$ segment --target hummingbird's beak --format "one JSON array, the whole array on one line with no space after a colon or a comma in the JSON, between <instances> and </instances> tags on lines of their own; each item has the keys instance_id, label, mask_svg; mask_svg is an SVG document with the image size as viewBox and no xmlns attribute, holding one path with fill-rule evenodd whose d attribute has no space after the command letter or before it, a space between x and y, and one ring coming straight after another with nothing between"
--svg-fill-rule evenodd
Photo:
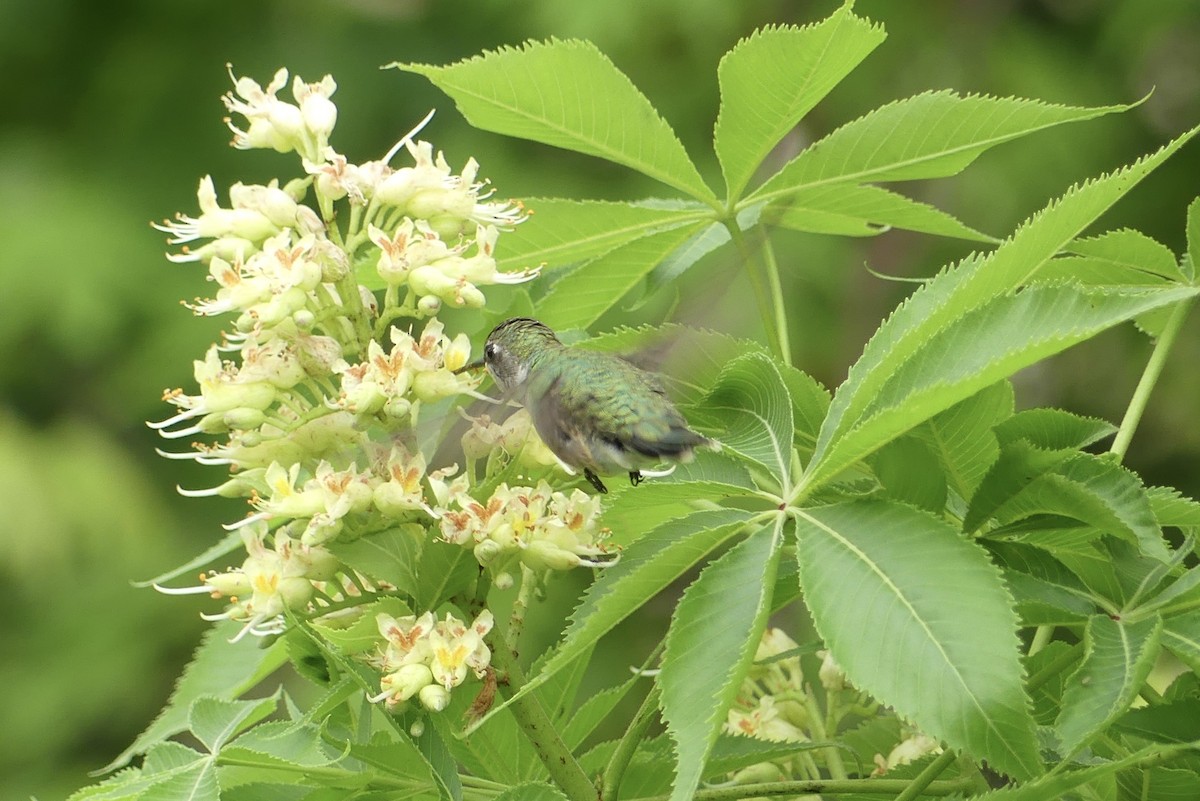
<instances>
[{"instance_id":1,"label":"hummingbird's beak","mask_svg":"<svg viewBox=\"0 0 1200 801\"><path fill-rule=\"evenodd\" d=\"M457 375L462 373L479 369L485 367L485 362L482 358L470 363L469 363L458 369L453 371L453 374Z\"/></svg>"}]
</instances>

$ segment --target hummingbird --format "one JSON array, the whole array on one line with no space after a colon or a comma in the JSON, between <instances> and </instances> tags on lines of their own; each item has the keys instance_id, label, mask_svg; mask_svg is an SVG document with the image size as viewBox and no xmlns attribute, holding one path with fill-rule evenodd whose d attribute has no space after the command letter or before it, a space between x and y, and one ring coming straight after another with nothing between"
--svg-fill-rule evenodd
<instances>
[{"instance_id":1,"label":"hummingbird","mask_svg":"<svg viewBox=\"0 0 1200 801\"><path fill-rule=\"evenodd\" d=\"M551 329L533 318L519 317L500 322L487 336L482 359L461 369L485 367L503 393L528 408L534 427L545 444L567 467L582 471L585 478L600 494L609 492L599 475L627 472L634 487L652 473L642 469L664 461L689 462L696 447L715 445L714 441L692 430L653 375L614 355L563 345Z\"/></svg>"}]
</instances>

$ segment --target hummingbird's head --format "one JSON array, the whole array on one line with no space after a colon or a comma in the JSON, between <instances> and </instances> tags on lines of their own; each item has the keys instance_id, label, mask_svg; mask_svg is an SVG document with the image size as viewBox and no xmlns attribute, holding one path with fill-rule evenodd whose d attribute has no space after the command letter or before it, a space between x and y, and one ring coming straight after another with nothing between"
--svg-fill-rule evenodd
<instances>
[{"instance_id":1,"label":"hummingbird's head","mask_svg":"<svg viewBox=\"0 0 1200 801\"><path fill-rule=\"evenodd\" d=\"M562 345L552 330L533 318L511 318L497 325L488 336L485 344L483 361L490 374L503 391L510 391L524 382L528 375L532 360L536 354L549 347Z\"/></svg>"}]
</instances>

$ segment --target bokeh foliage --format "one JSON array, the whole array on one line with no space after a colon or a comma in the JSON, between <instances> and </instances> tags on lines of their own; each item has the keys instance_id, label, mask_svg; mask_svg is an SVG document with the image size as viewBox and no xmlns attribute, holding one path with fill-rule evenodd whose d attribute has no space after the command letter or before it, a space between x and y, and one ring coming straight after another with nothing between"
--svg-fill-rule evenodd
<instances>
[{"instance_id":1,"label":"bokeh foliage","mask_svg":"<svg viewBox=\"0 0 1200 801\"><path fill-rule=\"evenodd\" d=\"M655 102L693 153L704 154L718 100L710 65L741 36L768 22L809 22L826 16L837 3L642 0L609 4L424 2L105 3L17 0L0 6L0 68L8 79L0 130L0 487L5 584L10 588L0 672L9 722L0 738L1 797L59 797L122 749L157 709L201 629L180 607L129 586L207 546L218 523L241 513L233 501L181 502L166 491L170 484L204 485L202 470L158 459L142 420L161 417L160 390L189 382L191 366L180 354L199 354L215 333L175 303L203 292L193 273L165 263L162 240L145 223L193 205L197 169L250 179L272 175L274 154L234 154L218 121L218 96L229 87L222 64L232 60L240 73L266 77L282 64L313 81L328 71L341 79L339 145L352 156L381 153L431 107L440 109L429 133L455 162L475 154L505 196L638 197L658 191L635 174L575 155L471 131L444 97L418 77L377 68L390 61L448 63L488 48L551 36L589 37ZM886 25L890 40L811 114L781 157L885 100L941 87L1096 106L1150 98L1130 112L1047 133L988 154L963 176L922 187L923 197L984 232L1002 233L1073 181L1132 160L1200 119L1200 9L1187 0L1053 0L964 4L943 0L919 4L861 0L858 12ZM970 250L968 244L897 232L862 241L786 234L779 241L798 364L830 386L838 385L868 334L909 287L882 281L862 269L918 277ZM1123 409L1149 347L1132 329L1106 335L1022 378L1021 399L1112 418ZM1188 369L1168 369L1128 462L1148 480L1200 495L1200 475L1192 464L1200 439L1193 418L1200 390ZM1192 144L1105 219L1106 226L1131 225L1182 251L1183 209L1196 191L1200 149ZM749 287L736 283L720 296L705 291L733 257L724 251L688 274L674 318L744 336L763 337ZM1200 355L1194 319L1171 357L1176 365L1192 365ZM647 307L610 313L603 323L636 322L671 301L659 298ZM718 175L712 156L701 155L702 170Z\"/></svg>"}]
</instances>

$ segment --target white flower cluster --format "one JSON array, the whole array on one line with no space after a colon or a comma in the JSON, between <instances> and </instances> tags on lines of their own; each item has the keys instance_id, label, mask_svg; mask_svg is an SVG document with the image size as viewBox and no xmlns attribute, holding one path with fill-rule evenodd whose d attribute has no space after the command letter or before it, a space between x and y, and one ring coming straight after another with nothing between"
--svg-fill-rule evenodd
<instances>
[{"instance_id":1,"label":"white flower cluster","mask_svg":"<svg viewBox=\"0 0 1200 801\"><path fill-rule=\"evenodd\" d=\"M539 269L500 273L494 254L501 234L527 217L520 203L493 200L472 158L457 173L430 143L414 140L429 116L380 159L354 164L329 145L338 116L333 78L293 82L282 68L266 86L231 73L235 88L224 96L237 149L266 148L300 157L299 178L230 186L224 206L211 176L199 181L198 212L156 225L179 250L167 256L172 263L204 265L213 293L186 304L197 316L228 316L230 327L193 367L197 391L169 390L163 396L176 413L154 426L165 439L190 441L193 450L162 455L227 468L228 477L216 487L181 493L246 498L249 514L225 528L240 531L247 555L240 567L202 575L200 586L163 592L208 594L228 602L224 612L207 617L242 622L238 637L282 632L288 613L314 618L330 615L353 616L372 596L403 591L340 563L336 544L413 523L430 531L429 548L437 536L472 547L482 563L496 566L489 581L512 581L502 568L516 560L540 570L599 564L598 503L579 491L567 497L541 482L536 488L500 486L482 506L468 493L496 469L519 460L545 470L556 462L521 414L499 425L481 417L462 440L468 469L429 470L430 438L416 429L425 407L445 416L456 398L477 395L480 374L464 371L472 356L468 336L450 334L437 314L484 306L486 286L530 281ZM379 619L386 647L382 698L392 706L416 695L427 709L444 708L452 688L486 668L491 654L482 640L492 626L486 610L470 627L450 615L435 623L432 609L410 619ZM486 456L489 469L477 477L474 464ZM391 165L402 154L409 164Z\"/></svg>"},{"instance_id":2,"label":"white flower cluster","mask_svg":"<svg viewBox=\"0 0 1200 801\"><path fill-rule=\"evenodd\" d=\"M615 560L602 543L605 532L599 529L600 499L577 489L568 494L554 490L543 480L535 487L499 485L484 504L466 493L463 486L440 489L444 506L449 499L459 507L459 511L443 510L440 519L441 534L448 542L473 547L475 556L481 565L492 566L497 575L506 573L509 565L517 560L533 570L564 570L579 566L603 567L611 565Z\"/></svg>"},{"instance_id":3,"label":"white flower cluster","mask_svg":"<svg viewBox=\"0 0 1200 801\"><path fill-rule=\"evenodd\" d=\"M394 708L416 696L424 707L433 711L441 711L449 703L451 690L464 682L470 670L478 678L482 678L490 663L491 653L483 639L495 624L492 613L485 608L469 626L448 612L442 620L435 620L433 613L396 618L386 614L377 615L378 628L385 641L380 664L383 675L380 682L381 691L372 701L386 701L387 708Z\"/></svg>"}]
</instances>

